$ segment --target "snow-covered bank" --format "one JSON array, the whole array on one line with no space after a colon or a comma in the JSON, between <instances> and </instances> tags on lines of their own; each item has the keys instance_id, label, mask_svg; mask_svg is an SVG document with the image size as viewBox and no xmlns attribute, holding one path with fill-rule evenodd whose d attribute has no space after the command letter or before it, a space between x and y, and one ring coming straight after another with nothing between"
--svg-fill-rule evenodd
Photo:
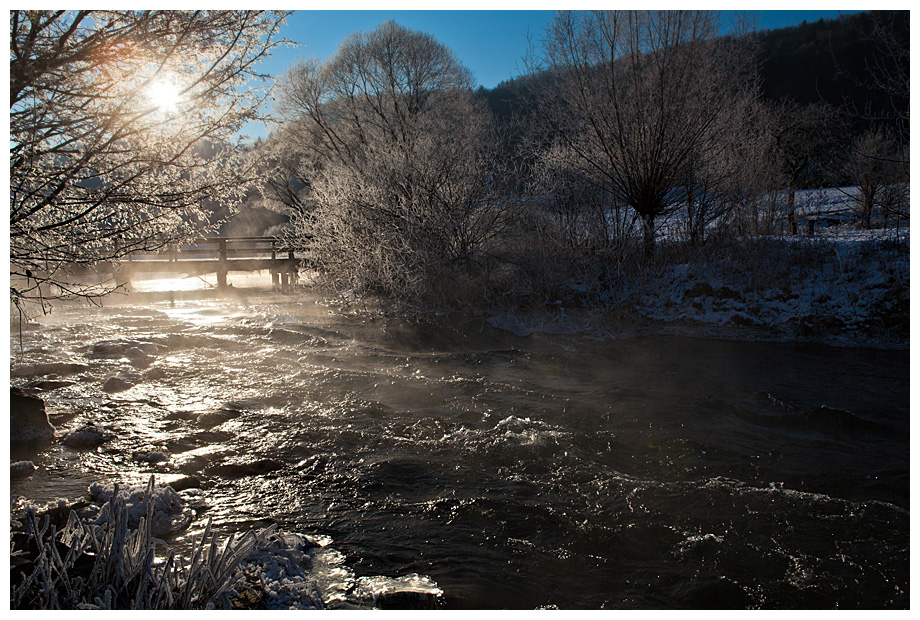
<instances>
[{"instance_id":1,"label":"snow-covered bank","mask_svg":"<svg viewBox=\"0 0 920 620\"><path fill-rule=\"evenodd\" d=\"M668 256L666 247L657 266L620 285L616 292L575 308L561 300L547 312L522 316L506 313L490 317L489 323L523 336L535 332L558 333L583 333L598 337L617 337L649 332L744 340L820 342L840 346L863 346L885 348L906 348L909 343L910 268L909 261L909 228L865 231L847 224L824 229L817 236L765 237L704 247L698 253L676 252ZM572 285L574 297L583 292L583 287Z\"/></svg>"}]
</instances>

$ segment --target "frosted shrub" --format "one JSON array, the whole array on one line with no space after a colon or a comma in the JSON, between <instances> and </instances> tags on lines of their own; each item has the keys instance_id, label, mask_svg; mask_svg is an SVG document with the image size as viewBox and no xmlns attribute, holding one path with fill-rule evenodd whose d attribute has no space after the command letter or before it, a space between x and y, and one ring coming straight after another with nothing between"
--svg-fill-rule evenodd
<instances>
[{"instance_id":1,"label":"frosted shrub","mask_svg":"<svg viewBox=\"0 0 920 620\"><path fill-rule=\"evenodd\" d=\"M65 526L58 532L47 516L41 524L32 509L26 515L27 546L36 553L30 574L20 573L21 580L11 586L11 609L193 609L230 608L230 595L239 576L238 566L269 533L266 529L258 534L251 532L238 539L233 535L221 546L209 522L201 538L195 545L190 560L170 552L165 560L157 560L157 547L167 547L163 541L154 537L155 501L145 501L146 514L138 519L136 529L131 527L131 514L126 503L127 497L115 486L95 523L83 522L72 510ZM152 476L146 489L146 498L155 498L155 484Z\"/></svg>"},{"instance_id":2,"label":"frosted shrub","mask_svg":"<svg viewBox=\"0 0 920 620\"><path fill-rule=\"evenodd\" d=\"M345 41L333 57L322 63L305 61L294 66L282 81L279 107L285 117L287 148L311 163L298 170L314 207L294 219L295 231L310 238L315 264L322 284L344 296L366 297L381 296L402 308L432 307L448 301L458 281L482 270L485 259L501 232L502 203L493 197L502 178L495 160L497 137L489 112L473 93L475 81L450 50L430 36L387 21L372 32L354 34Z\"/></svg>"}]
</instances>

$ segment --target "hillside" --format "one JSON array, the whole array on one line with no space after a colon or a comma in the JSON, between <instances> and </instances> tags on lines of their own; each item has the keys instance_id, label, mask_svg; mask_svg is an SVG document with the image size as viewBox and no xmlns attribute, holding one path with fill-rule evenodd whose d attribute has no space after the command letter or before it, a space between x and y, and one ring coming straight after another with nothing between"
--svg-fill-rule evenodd
<instances>
[{"instance_id":1,"label":"hillside","mask_svg":"<svg viewBox=\"0 0 920 620\"><path fill-rule=\"evenodd\" d=\"M748 36L756 39L761 93L766 101L791 100L801 104L824 102L847 111L853 122L848 131L855 135L865 129L870 121L893 125L894 119L908 115L909 93L888 92L876 87L871 68L878 67L890 72L907 71L909 61L909 11L872 11L842 17L832 20L820 20L780 29L758 32ZM527 114L525 101L521 94L524 86L524 77L504 81L491 90L482 88L478 91L501 122L509 122L513 110ZM892 38L890 46L879 40L878 30L881 26Z\"/></svg>"}]
</instances>

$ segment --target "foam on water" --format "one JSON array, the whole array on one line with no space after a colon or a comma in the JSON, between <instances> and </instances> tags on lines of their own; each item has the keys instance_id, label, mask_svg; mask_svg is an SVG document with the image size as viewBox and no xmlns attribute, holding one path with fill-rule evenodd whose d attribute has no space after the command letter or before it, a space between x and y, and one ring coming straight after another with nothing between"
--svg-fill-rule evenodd
<instances>
[{"instance_id":1,"label":"foam on water","mask_svg":"<svg viewBox=\"0 0 920 620\"><path fill-rule=\"evenodd\" d=\"M523 336L473 319L431 325L332 313L309 297L259 293L225 299L157 301L147 307L109 306L99 309L62 305L35 330L11 347L13 383L38 385L59 439L11 456L36 468L11 481L12 492L36 502L84 496L91 483L139 485L152 474L164 482L192 476L202 484L188 529L173 532L170 542L181 549L209 517L224 534L276 523L285 536L260 561L273 608L426 605L438 598L450 607L533 607L844 606L904 607L908 601L909 378L906 352L654 337L602 340L532 331ZM90 425L112 434L102 445L67 446L61 439ZM108 376L132 379L124 391L105 391Z\"/></svg>"}]
</instances>

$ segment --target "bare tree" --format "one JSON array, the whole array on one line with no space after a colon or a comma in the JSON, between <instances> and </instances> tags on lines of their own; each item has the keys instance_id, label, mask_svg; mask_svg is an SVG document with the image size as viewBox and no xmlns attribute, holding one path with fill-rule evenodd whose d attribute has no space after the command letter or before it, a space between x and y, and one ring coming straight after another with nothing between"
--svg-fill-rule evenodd
<instances>
[{"instance_id":1,"label":"bare tree","mask_svg":"<svg viewBox=\"0 0 920 620\"><path fill-rule=\"evenodd\" d=\"M170 241L199 231L209 218L202 202L217 199L229 204L241 199L253 171L236 136L244 122L262 118L262 105L268 94L255 67L278 43L278 29L286 17L285 13L250 11L10 11L10 273L17 287L11 287L12 302L42 296L90 295L67 279L73 268L121 258L133 250L157 248Z\"/></svg>"},{"instance_id":2,"label":"bare tree","mask_svg":"<svg viewBox=\"0 0 920 620\"><path fill-rule=\"evenodd\" d=\"M316 202L312 195L311 176L317 172L318 164L315 151L302 146L304 140L310 140L310 135L300 133L304 126L300 123L288 123L276 129L264 142L257 147L261 170L260 179L257 184L258 196L253 202L254 206L261 207L282 214L292 221L305 219L315 207Z\"/></svg>"},{"instance_id":3,"label":"bare tree","mask_svg":"<svg viewBox=\"0 0 920 620\"><path fill-rule=\"evenodd\" d=\"M585 177L636 211L642 222L646 256L654 251L656 220L684 201L674 190L684 184L689 167L716 153L722 123L743 91L749 56L740 52L741 39L718 38L719 22L716 13L691 11L598 11L560 13L548 29L536 68L550 75L555 85L538 96L540 115L557 148L564 148Z\"/></svg>"},{"instance_id":4,"label":"bare tree","mask_svg":"<svg viewBox=\"0 0 920 620\"><path fill-rule=\"evenodd\" d=\"M844 173L856 182L853 191L843 190L853 202L862 227L869 230L872 226L872 216L876 207L880 208L886 220L893 215L900 218L902 199L901 184L905 182L907 177L906 167L901 164L897 143L888 131L875 127L865 132L854 140L847 158L843 163Z\"/></svg>"},{"instance_id":5,"label":"bare tree","mask_svg":"<svg viewBox=\"0 0 920 620\"><path fill-rule=\"evenodd\" d=\"M318 207L295 223L299 232L312 235L314 252L329 283L356 293L382 293L391 299L417 305L451 272L476 266L498 229L499 210L488 199L499 179L492 175L493 128L486 108L474 98L472 76L446 47L429 35L386 22L372 32L352 34L327 62L301 61L284 77L281 99L288 153L305 152L299 171Z\"/></svg>"},{"instance_id":6,"label":"bare tree","mask_svg":"<svg viewBox=\"0 0 920 620\"><path fill-rule=\"evenodd\" d=\"M828 163L833 155L833 133L837 117L834 111L826 104L811 104L804 106L785 100L768 110L773 147L774 161L779 178L778 182L786 189L786 200L787 232L794 235L797 231L797 224L795 214L795 190L804 189L810 175Z\"/></svg>"}]
</instances>

